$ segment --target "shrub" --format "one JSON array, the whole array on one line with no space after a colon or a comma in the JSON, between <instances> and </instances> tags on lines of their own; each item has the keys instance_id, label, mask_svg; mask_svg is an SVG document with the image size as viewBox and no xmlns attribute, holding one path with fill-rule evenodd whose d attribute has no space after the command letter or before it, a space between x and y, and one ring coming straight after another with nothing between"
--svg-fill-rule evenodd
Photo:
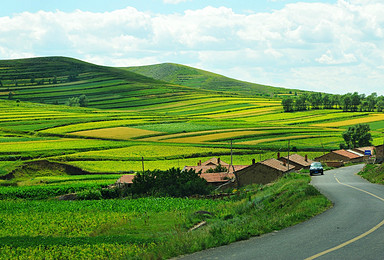
<instances>
[{"instance_id":1,"label":"shrub","mask_svg":"<svg viewBox=\"0 0 384 260\"><path fill-rule=\"evenodd\" d=\"M201 178L198 173L193 170L185 171L181 171L180 168L172 168L165 171L156 170L154 171L147 171L142 173L138 173L133 180L132 189L132 194L146 194L162 196L184 197L193 195L198 194L204 195L209 194L212 188L208 186L206 180Z\"/></svg>"},{"instance_id":2,"label":"shrub","mask_svg":"<svg viewBox=\"0 0 384 260\"><path fill-rule=\"evenodd\" d=\"M98 200L102 199L102 195L100 190L95 189L91 189L89 190L85 190L81 191L76 194L78 199L81 200Z\"/></svg>"}]
</instances>

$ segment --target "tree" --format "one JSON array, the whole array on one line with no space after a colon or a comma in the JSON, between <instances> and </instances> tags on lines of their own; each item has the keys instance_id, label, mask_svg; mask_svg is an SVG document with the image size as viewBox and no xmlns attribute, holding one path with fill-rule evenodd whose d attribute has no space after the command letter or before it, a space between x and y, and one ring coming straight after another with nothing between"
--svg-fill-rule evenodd
<instances>
[{"instance_id":1,"label":"tree","mask_svg":"<svg viewBox=\"0 0 384 260\"><path fill-rule=\"evenodd\" d=\"M80 96L78 102L80 107L86 107L88 104L88 97L87 99L86 94L85 96L84 94Z\"/></svg>"},{"instance_id":2,"label":"tree","mask_svg":"<svg viewBox=\"0 0 384 260\"><path fill-rule=\"evenodd\" d=\"M294 101L292 97L287 97L282 100L282 105L285 113L286 112L293 112L294 110Z\"/></svg>"},{"instance_id":3,"label":"tree","mask_svg":"<svg viewBox=\"0 0 384 260\"><path fill-rule=\"evenodd\" d=\"M211 187L207 185L207 181L200 177L200 173L196 173L194 170L182 171L178 168L173 168L165 171L156 170L152 171L139 172L134 177L131 190L133 194L144 194L162 196L182 197L189 196L196 194L209 194L212 189Z\"/></svg>"},{"instance_id":4,"label":"tree","mask_svg":"<svg viewBox=\"0 0 384 260\"><path fill-rule=\"evenodd\" d=\"M373 92L375 93L373 93L366 98L368 112L373 112L375 108L377 101L377 93Z\"/></svg>"},{"instance_id":5,"label":"tree","mask_svg":"<svg viewBox=\"0 0 384 260\"><path fill-rule=\"evenodd\" d=\"M341 104L341 96L339 95L332 95L331 98L332 107L336 106L336 109L340 108Z\"/></svg>"},{"instance_id":6,"label":"tree","mask_svg":"<svg viewBox=\"0 0 384 260\"><path fill-rule=\"evenodd\" d=\"M382 98L380 98L377 103L376 105L377 109L377 112L382 112L384 108L384 99Z\"/></svg>"},{"instance_id":7,"label":"tree","mask_svg":"<svg viewBox=\"0 0 384 260\"><path fill-rule=\"evenodd\" d=\"M70 97L66 103L67 105L73 107L81 105L79 103L79 97L71 97L71 99Z\"/></svg>"},{"instance_id":8,"label":"tree","mask_svg":"<svg viewBox=\"0 0 384 260\"><path fill-rule=\"evenodd\" d=\"M323 101L322 98L322 94L320 93L311 93L309 99L312 105L312 109L319 109Z\"/></svg>"},{"instance_id":9,"label":"tree","mask_svg":"<svg viewBox=\"0 0 384 260\"><path fill-rule=\"evenodd\" d=\"M303 95L303 94L299 96L295 99L295 109L298 111L302 111L307 110L307 102L306 104L307 100L306 95Z\"/></svg>"},{"instance_id":10,"label":"tree","mask_svg":"<svg viewBox=\"0 0 384 260\"><path fill-rule=\"evenodd\" d=\"M361 96L356 92L354 92L351 97L351 111L356 112L358 109L358 107L361 103Z\"/></svg>"},{"instance_id":11,"label":"tree","mask_svg":"<svg viewBox=\"0 0 384 260\"><path fill-rule=\"evenodd\" d=\"M324 109L331 109L333 105L332 104L332 96L329 94L325 94L323 98L323 103Z\"/></svg>"},{"instance_id":12,"label":"tree","mask_svg":"<svg viewBox=\"0 0 384 260\"><path fill-rule=\"evenodd\" d=\"M369 105L367 100L363 100L361 103L361 105L360 112L364 112L368 111L369 113Z\"/></svg>"},{"instance_id":13,"label":"tree","mask_svg":"<svg viewBox=\"0 0 384 260\"><path fill-rule=\"evenodd\" d=\"M372 138L372 137L370 133L369 134L370 128L371 127L367 124L357 124L359 125L352 126L348 128L349 129L344 132L343 132L342 136L348 148L352 148L368 146L373 145L371 144Z\"/></svg>"},{"instance_id":14,"label":"tree","mask_svg":"<svg viewBox=\"0 0 384 260\"><path fill-rule=\"evenodd\" d=\"M344 95L341 98L341 102L340 102L342 107L345 112L349 111L351 107L351 94L349 93Z\"/></svg>"}]
</instances>

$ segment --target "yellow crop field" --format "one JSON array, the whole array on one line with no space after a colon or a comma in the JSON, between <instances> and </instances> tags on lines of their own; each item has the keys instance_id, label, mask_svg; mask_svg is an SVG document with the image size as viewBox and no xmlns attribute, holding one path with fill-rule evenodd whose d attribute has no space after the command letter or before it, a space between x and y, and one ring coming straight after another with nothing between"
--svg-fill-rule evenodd
<instances>
[{"instance_id":1,"label":"yellow crop field","mask_svg":"<svg viewBox=\"0 0 384 260\"><path fill-rule=\"evenodd\" d=\"M143 136L157 134L161 134L161 132L152 131L134 128L124 127L115 127L113 128L107 128L91 130L75 132L71 133L71 135L86 136L88 137L103 138L122 140L129 140L133 138Z\"/></svg>"},{"instance_id":2,"label":"yellow crop field","mask_svg":"<svg viewBox=\"0 0 384 260\"><path fill-rule=\"evenodd\" d=\"M348 120L335 122L318 124L313 124L313 126L328 127L339 127L353 125L363 123L368 123L372 122L383 121L384 119L384 114L372 114L368 116L363 118L352 119Z\"/></svg>"},{"instance_id":3,"label":"yellow crop field","mask_svg":"<svg viewBox=\"0 0 384 260\"><path fill-rule=\"evenodd\" d=\"M222 111L215 114L208 115L207 117L212 118L240 118L249 116L258 115L258 116L274 112L276 112L276 110L280 110L280 108L278 108L271 106L272 107L268 107L258 108L258 107L250 109L246 109L235 111L228 112Z\"/></svg>"},{"instance_id":4,"label":"yellow crop field","mask_svg":"<svg viewBox=\"0 0 384 260\"><path fill-rule=\"evenodd\" d=\"M135 145L135 146L97 151L93 151L83 152L65 156L67 158L94 158L101 159L112 158L121 160L125 159L138 158L144 157L145 158L155 158L159 157L159 158L179 156L183 156L187 157L192 155L203 154L225 153L229 154L231 149L223 148L219 148L184 146L176 146L154 145Z\"/></svg>"},{"instance_id":5,"label":"yellow crop field","mask_svg":"<svg viewBox=\"0 0 384 260\"><path fill-rule=\"evenodd\" d=\"M112 127L123 126L121 125L137 124L146 122L146 120L144 119L123 119L125 120L121 120L101 121L84 123L67 125L66 126L56 127L40 131L44 133L59 134L74 132L78 132L82 130L103 129L103 128Z\"/></svg>"},{"instance_id":6,"label":"yellow crop field","mask_svg":"<svg viewBox=\"0 0 384 260\"><path fill-rule=\"evenodd\" d=\"M270 142L282 140L302 139L317 137L317 135L292 135L294 136L282 137L268 138L264 139L247 141L237 143L237 144L254 145L267 142Z\"/></svg>"},{"instance_id":7,"label":"yellow crop field","mask_svg":"<svg viewBox=\"0 0 384 260\"><path fill-rule=\"evenodd\" d=\"M237 137L265 134L267 132L263 131L230 131L232 132L217 133L205 135L194 136L188 137L184 137L171 139L167 139L167 141L171 142L182 143L202 143L216 140L225 139L229 139Z\"/></svg>"},{"instance_id":8,"label":"yellow crop field","mask_svg":"<svg viewBox=\"0 0 384 260\"><path fill-rule=\"evenodd\" d=\"M220 130L215 130L201 131L182 133L172 134L157 136L140 139L140 141L147 141L154 142L163 141L167 141L168 139L181 138L185 137L187 138L192 136L199 135L214 133L223 132L234 131L234 129L224 129Z\"/></svg>"}]
</instances>

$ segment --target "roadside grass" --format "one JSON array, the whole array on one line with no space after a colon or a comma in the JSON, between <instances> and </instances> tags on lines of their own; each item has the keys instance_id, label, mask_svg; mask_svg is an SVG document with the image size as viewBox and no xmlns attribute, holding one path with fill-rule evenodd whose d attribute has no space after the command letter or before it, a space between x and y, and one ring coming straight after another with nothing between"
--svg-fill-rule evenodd
<instances>
[{"instance_id":1,"label":"roadside grass","mask_svg":"<svg viewBox=\"0 0 384 260\"><path fill-rule=\"evenodd\" d=\"M204 227L195 231L187 232L180 230L175 235L153 247L152 249L139 256L139 258L150 259L165 259L184 254L188 254L209 248L228 244L237 241L247 239L253 236L258 236L270 232L278 230L297 224L310 218L318 214L331 207L331 202L318 192L314 187L309 184L310 177L297 174L289 174L274 184L269 186L252 186L245 188L249 191L241 196L245 197L236 201L236 200L224 205L216 212L214 217L205 219L208 224Z\"/></svg>"},{"instance_id":2,"label":"roadside grass","mask_svg":"<svg viewBox=\"0 0 384 260\"><path fill-rule=\"evenodd\" d=\"M384 164L379 165L377 164L367 164L364 168L359 174L361 176L369 181L373 183L384 184Z\"/></svg>"},{"instance_id":3,"label":"roadside grass","mask_svg":"<svg viewBox=\"0 0 384 260\"><path fill-rule=\"evenodd\" d=\"M0 253L5 259L18 258L49 258L53 255L59 258L75 258L79 257L97 259L123 258L134 259L164 259L230 243L288 227L306 220L322 212L331 206L330 202L309 184L310 177L292 172L271 185L256 185L248 186L234 192L232 197L220 200L177 198L152 198L70 201L44 200L0 200ZM190 228L203 220L207 221L207 225L199 229L188 232ZM1 187L0 191L5 195L13 187ZM32 192L32 187L19 187L25 192ZM202 211L207 211L211 214L197 214ZM54 192L51 186L47 192Z\"/></svg>"}]
</instances>

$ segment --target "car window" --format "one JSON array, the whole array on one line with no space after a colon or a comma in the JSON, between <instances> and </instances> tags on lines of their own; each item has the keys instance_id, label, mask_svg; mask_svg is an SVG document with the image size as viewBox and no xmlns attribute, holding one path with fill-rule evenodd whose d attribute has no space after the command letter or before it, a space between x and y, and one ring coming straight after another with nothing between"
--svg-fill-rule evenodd
<instances>
[{"instance_id":1,"label":"car window","mask_svg":"<svg viewBox=\"0 0 384 260\"><path fill-rule=\"evenodd\" d=\"M322 167L322 164L320 162L316 162L311 164L313 165L311 166L316 167Z\"/></svg>"}]
</instances>

